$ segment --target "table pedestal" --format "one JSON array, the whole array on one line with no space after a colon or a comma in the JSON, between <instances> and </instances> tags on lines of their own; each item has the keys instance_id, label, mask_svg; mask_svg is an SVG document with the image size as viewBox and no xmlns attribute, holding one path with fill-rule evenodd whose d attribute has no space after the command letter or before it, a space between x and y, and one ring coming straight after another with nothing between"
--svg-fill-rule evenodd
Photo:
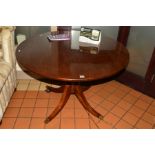
<instances>
[{"instance_id":1,"label":"table pedestal","mask_svg":"<svg viewBox=\"0 0 155 155\"><path fill-rule=\"evenodd\" d=\"M83 91L88 89L88 87L77 85L66 85L64 86L63 86L59 88L54 88L47 86L46 88L48 89L45 91L49 92L54 91L52 92L62 93L61 99L60 99L59 103L52 113L46 118L44 122L46 123L50 122L53 118L55 118L57 114L61 111L67 102L71 94L75 94L78 99L82 105L85 109L85 110L89 112L93 115L100 119L103 119L103 116L90 106L90 105L86 99L86 98L83 93Z\"/></svg>"}]
</instances>

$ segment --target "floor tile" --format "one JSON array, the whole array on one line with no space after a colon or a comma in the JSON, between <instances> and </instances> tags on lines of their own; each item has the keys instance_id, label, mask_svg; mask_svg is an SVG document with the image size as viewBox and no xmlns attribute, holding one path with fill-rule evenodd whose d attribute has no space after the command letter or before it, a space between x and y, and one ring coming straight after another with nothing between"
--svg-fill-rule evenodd
<instances>
[{"instance_id":1,"label":"floor tile","mask_svg":"<svg viewBox=\"0 0 155 155\"><path fill-rule=\"evenodd\" d=\"M28 118L17 118L14 126L15 129L28 129L30 124L30 120L32 119Z\"/></svg>"},{"instance_id":2,"label":"floor tile","mask_svg":"<svg viewBox=\"0 0 155 155\"><path fill-rule=\"evenodd\" d=\"M43 129L45 126L44 120L46 119L42 118L32 118L30 124L30 129Z\"/></svg>"},{"instance_id":3,"label":"floor tile","mask_svg":"<svg viewBox=\"0 0 155 155\"><path fill-rule=\"evenodd\" d=\"M74 109L74 100L70 99L69 99L66 104L64 108L70 109Z\"/></svg>"},{"instance_id":4,"label":"floor tile","mask_svg":"<svg viewBox=\"0 0 155 155\"><path fill-rule=\"evenodd\" d=\"M17 87L17 91L23 91L28 89L28 84L18 84Z\"/></svg>"},{"instance_id":5,"label":"floor tile","mask_svg":"<svg viewBox=\"0 0 155 155\"><path fill-rule=\"evenodd\" d=\"M75 127L75 122L74 124L75 120L74 119L64 118L62 118L61 121L61 126L60 124L61 129L74 129Z\"/></svg>"},{"instance_id":6,"label":"floor tile","mask_svg":"<svg viewBox=\"0 0 155 155\"><path fill-rule=\"evenodd\" d=\"M49 99L49 102L48 107L57 107L60 101L60 99ZM67 104L67 103L66 102L66 104Z\"/></svg>"},{"instance_id":7,"label":"floor tile","mask_svg":"<svg viewBox=\"0 0 155 155\"><path fill-rule=\"evenodd\" d=\"M152 103L151 101L151 105L154 106L155 106L155 98Z\"/></svg>"},{"instance_id":8,"label":"floor tile","mask_svg":"<svg viewBox=\"0 0 155 155\"><path fill-rule=\"evenodd\" d=\"M69 99L66 104L64 108L70 109L74 109L74 100L71 100Z\"/></svg>"},{"instance_id":9,"label":"floor tile","mask_svg":"<svg viewBox=\"0 0 155 155\"><path fill-rule=\"evenodd\" d=\"M47 124L45 124L45 128L48 129L59 129L60 127L60 119L58 118L53 119L51 122L50 122Z\"/></svg>"},{"instance_id":10,"label":"floor tile","mask_svg":"<svg viewBox=\"0 0 155 155\"><path fill-rule=\"evenodd\" d=\"M88 99L88 101L89 105L93 108L95 108L100 104L103 102L97 103L93 102L92 100ZM82 105L81 102L80 104Z\"/></svg>"},{"instance_id":11,"label":"floor tile","mask_svg":"<svg viewBox=\"0 0 155 155\"><path fill-rule=\"evenodd\" d=\"M124 120L133 126L135 125L139 118L136 116L128 112L128 113L125 114L122 119Z\"/></svg>"},{"instance_id":12,"label":"floor tile","mask_svg":"<svg viewBox=\"0 0 155 155\"><path fill-rule=\"evenodd\" d=\"M71 94L69 98L69 101L75 101L76 97L74 94Z\"/></svg>"},{"instance_id":13,"label":"floor tile","mask_svg":"<svg viewBox=\"0 0 155 155\"><path fill-rule=\"evenodd\" d=\"M88 98L92 96L93 95L95 94L88 90L84 92L85 97Z\"/></svg>"},{"instance_id":14,"label":"floor tile","mask_svg":"<svg viewBox=\"0 0 155 155\"><path fill-rule=\"evenodd\" d=\"M40 81L39 81L35 79L31 79L30 81L30 85L36 84L40 84Z\"/></svg>"},{"instance_id":15,"label":"floor tile","mask_svg":"<svg viewBox=\"0 0 155 155\"><path fill-rule=\"evenodd\" d=\"M47 84L42 82L41 83L39 89L39 91L45 91L46 89Z\"/></svg>"},{"instance_id":16,"label":"floor tile","mask_svg":"<svg viewBox=\"0 0 155 155\"><path fill-rule=\"evenodd\" d=\"M85 109L75 109L75 118L88 118L88 114Z\"/></svg>"},{"instance_id":17,"label":"floor tile","mask_svg":"<svg viewBox=\"0 0 155 155\"><path fill-rule=\"evenodd\" d=\"M143 120L141 120L136 124L135 128L144 129L151 129L152 127L152 125Z\"/></svg>"},{"instance_id":18,"label":"floor tile","mask_svg":"<svg viewBox=\"0 0 155 155\"><path fill-rule=\"evenodd\" d=\"M120 100L120 98L115 95L111 95L108 97L107 97L106 101L107 100L115 104L117 104Z\"/></svg>"},{"instance_id":19,"label":"floor tile","mask_svg":"<svg viewBox=\"0 0 155 155\"><path fill-rule=\"evenodd\" d=\"M107 110L103 107L99 105L94 109L103 116L107 114L108 112L108 110Z\"/></svg>"},{"instance_id":20,"label":"floor tile","mask_svg":"<svg viewBox=\"0 0 155 155\"><path fill-rule=\"evenodd\" d=\"M111 113L109 113L104 117L104 121L108 122L109 124L113 126L118 122L120 118Z\"/></svg>"},{"instance_id":21,"label":"floor tile","mask_svg":"<svg viewBox=\"0 0 155 155\"><path fill-rule=\"evenodd\" d=\"M33 117L40 117L45 118L47 113L47 108L34 108L34 110L32 116Z\"/></svg>"},{"instance_id":22,"label":"floor tile","mask_svg":"<svg viewBox=\"0 0 155 155\"><path fill-rule=\"evenodd\" d=\"M141 109L136 107L137 106L134 106L128 111L138 117L140 117L144 114L144 110Z\"/></svg>"},{"instance_id":23,"label":"floor tile","mask_svg":"<svg viewBox=\"0 0 155 155\"><path fill-rule=\"evenodd\" d=\"M86 112L84 108L75 96L76 95L71 95L63 110L50 122L47 124L44 123L45 118L51 114L55 108L59 104L62 93L56 93L52 92L48 93L45 92L45 86L50 84L43 83L36 80L17 80L18 84L18 90L13 95L7 108L3 118L3 122L0 128L17 128L21 128L43 129L41 128L50 129L72 129L76 128L81 129L116 129L145 128L155 128L155 99L148 96L114 80L109 82L93 86L89 89L84 92L84 96L85 95L90 105L98 112L104 115L104 119L101 120L91 114Z\"/></svg>"},{"instance_id":24,"label":"floor tile","mask_svg":"<svg viewBox=\"0 0 155 155\"><path fill-rule=\"evenodd\" d=\"M2 124L0 125L0 129L13 129L16 118L3 118L2 120Z\"/></svg>"},{"instance_id":25,"label":"floor tile","mask_svg":"<svg viewBox=\"0 0 155 155\"><path fill-rule=\"evenodd\" d=\"M44 99L49 99L50 95L51 94L44 91L39 91L38 94L37 98Z\"/></svg>"},{"instance_id":26,"label":"floor tile","mask_svg":"<svg viewBox=\"0 0 155 155\"><path fill-rule=\"evenodd\" d=\"M140 96L140 99L148 103L151 103L153 100L153 98L143 94Z\"/></svg>"},{"instance_id":27,"label":"floor tile","mask_svg":"<svg viewBox=\"0 0 155 155\"><path fill-rule=\"evenodd\" d=\"M47 117L53 112L55 108L47 108L47 112L46 117ZM55 118L60 118L60 113L58 113Z\"/></svg>"},{"instance_id":28,"label":"floor tile","mask_svg":"<svg viewBox=\"0 0 155 155\"><path fill-rule=\"evenodd\" d=\"M21 108L18 114L18 117L32 117L33 109L34 108Z\"/></svg>"},{"instance_id":29,"label":"floor tile","mask_svg":"<svg viewBox=\"0 0 155 155\"><path fill-rule=\"evenodd\" d=\"M50 94L49 98L52 99L59 99L59 101L62 95L62 93L57 93L51 92L48 94Z\"/></svg>"},{"instance_id":30,"label":"floor tile","mask_svg":"<svg viewBox=\"0 0 155 155\"><path fill-rule=\"evenodd\" d=\"M132 95L136 97L140 97L142 94L142 93L133 89L132 89L130 93Z\"/></svg>"},{"instance_id":31,"label":"floor tile","mask_svg":"<svg viewBox=\"0 0 155 155\"><path fill-rule=\"evenodd\" d=\"M111 111L111 113L115 114L116 116L121 117L127 112L118 106L115 106Z\"/></svg>"},{"instance_id":32,"label":"floor tile","mask_svg":"<svg viewBox=\"0 0 155 155\"><path fill-rule=\"evenodd\" d=\"M131 125L125 121L124 120L120 120L115 126L115 128L120 129L132 129L133 128L132 125Z\"/></svg>"},{"instance_id":33,"label":"floor tile","mask_svg":"<svg viewBox=\"0 0 155 155\"><path fill-rule=\"evenodd\" d=\"M133 90L129 87L125 85L120 83L119 89L123 91L123 92L130 93L131 90Z\"/></svg>"},{"instance_id":34,"label":"floor tile","mask_svg":"<svg viewBox=\"0 0 155 155\"><path fill-rule=\"evenodd\" d=\"M111 123L103 121L101 121L97 124L100 129L112 129L113 127L113 125Z\"/></svg>"},{"instance_id":35,"label":"floor tile","mask_svg":"<svg viewBox=\"0 0 155 155\"><path fill-rule=\"evenodd\" d=\"M89 123L89 119L79 119L79 118L75 120L75 128L78 129L89 129L90 128Z\"/></svg>"},{"instance_id":36,"label":"floor tile","mask_svg":"<svg viewBox=\"0 0 155 155\"><path fill-rule=\"evenodd\" d=\"M96 94L99 96L103 98L107 98L110 94L110 93L103 89L103 90L97 92Z\"/></svg>"},{"instance_id":37,"label":"floor tile","mask_svg":"<svg viewBox=\"0 0 155 155\"><path fill-rule=\"evenodd\" d=\"M97 95L92 95L89 99L90 101L95 103L98 104L102 101L103 101L103 98Z\"/></svg>"},{"instance_id":38,"label":"floor tile","mask_svg":"<svg viewBox=\"0 0 155 155\"><path fill-rule=\"evenodd\" d=\"M62 109L61 113L61 117L64 118L74 118L74 109L69 109L63 108L65 109Z\"/></svg>"},{"instance_id":39,"label":"floor tile","mask_svg":"<svg viewBox=\"0 0 155 155\"><path fill-rule=\"evenodd\" d=\"M138 98L132 95L129 94L127 95L122 99L124 100L131 104L134 104L137 100Z\"/></svg>"},{"instance_id":40,"label":"floor tile","mask_svg":"<svg viewBox=\"0 0 155 155\"><path fill-rule=\"evenodd\" d=\"M30 84L27 89L27 90L31 91L35 91L39 90L40 84L38 83L36 84Z\"/></svg>"},{"instance_id":41,"label":"floor tile","mask_svg":"<svg viewBox=\"0 0 155 155\"><path fill-rule=\"evenodd\" d=\"M99 125L98 127L97 123L90 119L89 121L90 129L99 129Z\"/></svg>"},{"instance_id":42,"label":"floor tile","mask_svg":"<svg viewBox=\"0 0 155 155\"><path fill-rule=\"evenodd\" d=\"M114 80L112 80L111 82L110 80L110 84L113 88L114 87L118 88L120 85L120 83Z\"/></svg>"},{"instance_id":43,"label":"floor tile","mask_svg":"<svg viewBox=\"0 0 155 155\"><path fill-rule=\"evenodd\" d=\"M17 117L17 116L19 112L19 109L21 108L10 108L8 107L4 114L4 117Z\"/></svg>"},{"instance_id":44,"label":"floor tile","mask_svg":"<svg viewBox=\"0 0 155 155\"><path fill-rule=\"evenodd\" d=\"M147 112L145 112L142 118L144 120L151 124L155 124L155 116L154 116Z\"/></svg>"},{"instance_id":45,"label":"floor tile","mask_svg":"<svg viewBox=\"0 0 155 155\"><path fill-rule=\"evenodd\" d=\"M12 98L16 99L14 98L24 98L26 93L26 91L15 91L12 97Z\"/></svg>"},{"instance_id":46,"label":"floor tile","mask_svg":"<svg viewBox=\"0 0 155 155\"><path fill-rule=\"evenodd\" d=\"M151 105L148 109L147 112L153 115L154 117L155 115L155 106Z\"/></svg>"},{"instance_id":47,"label":"floor tile","mask_svg":"<svg viewBox=\"0 0 155 155\"><path fill-rule=\"evenodd\" d=\"M115 104L109 101L105 100L99 105L105 108L106 110L110 111L115 105Z\"/></svg>"},{"instance_id":48,"label":"floor tile","mask_svg":"<svg viewBox=\"0 0 155 155\"><path fill-rule=\"evenodd\" d=\"M30 80L26 79L20 79L18 83L21 84L29 84L30 82Z\"/></svg>"},{"instance_id":49,"label":"floor tile","mask_svg":"<svg viewBox=\"0 0 155 155\"><path fill-rule=\"evenodd\" d=\"M37 98L38 91L27 91L25 97L26 98Z\"/></svg>"},{"instance_id":50,"label":"floor tile","mask_svg":"<svg viewBox=\"0 0 155 155\"><path fill-rule=\"evenodd\" d=\"M99 89L98 85L94 86L96 85L92 86L88 89L94 93L96 93L100 88Z\"/></svg>"},{"instance_id":51,"label":"floor tile","mask_svg":"<svg viewBox=\"0 0 155 155\"><path fill-rule=\"evenodd\" d=\"M142 109L145 110L149 107L150 104L147 102L145 102L140 99L137 101L136 102L134 105L137 106L137 107Z\"/></svg>"},{"instance_id":52,"label":"floor tile","mask_svg":"<svg viewBox=\"0 0 155 155\"><path fill-rule=\"evenodd\" d=\"M104 87L104 90L109 93L113 93L117 88L114 87L110 85L106 84Z\"/></svg>"},{"instance_id":53,"label":"floor tile","mask_svg":"<svg viewBox=\"0 0 155 155\"><path fill-rule=\"evenodd\" d=\"M48 107L48 101L50 100L46 99L36 99L36 102L35 107Z\"/></svg>"},{"instance_id":54,"label":"floor tile","mask_svg":"<svg viewBox=\"0 0 155 155\"><path fill-rule=\"evenodd\" d=\"M116 105L127 111L132 107L132 104L131 104L124 100L122 100Z\"/></svg>"},{"instance_id":55,"label":"floor tile","mask_svg":"<svg viewBox=\"0 0 155 155\"><path fill-rule=\"evenodd\" d=\"M34 107L36 102L36 99L24 99L22 105L22 107Z\"/></svg>"},{"instance_id":56,"label":"floor tile","mask_svg":"<svg viewBox=\"0 0 155 155\"><path fill-rule=\"evenodd\" d=\"M11 99L8 105L8 107L21 107L23 100L24 99Z\"/></svg>"},{"instance_id":57,"label":"floor tile","mask_svg":"<svg viewBox=\"0 0 155 155\"><path fill-rule=\"evenodd\" d=\"M83 109L84 108L80 102L79 102L76 98L74 102L75 108L76 109ZM96 105L96 104L95 103L95 105Z\"/></svg>"},{"instance_id":58,"label":"floor tile","mask_svg":"<svg viewBox=\"0 0 155 155\"><path fill-rule=\"evenodd\" d=\"M93 121L91 122L93 122L97 123L101 120L95 116L91 114L89 114L89 119Z\"/></svg>"},{"instance_id":59,"label":"floor tile","mask_svg":"<svg viewBox=\"0 0 155 155\"><path fill-rule=\"evenodd\" d=\"M126 92L125 92L121 90L117 89L113 94L115 97L116 95L116 97L121 99L122 98L126 95Z\"/></svg>"}]
</instances>

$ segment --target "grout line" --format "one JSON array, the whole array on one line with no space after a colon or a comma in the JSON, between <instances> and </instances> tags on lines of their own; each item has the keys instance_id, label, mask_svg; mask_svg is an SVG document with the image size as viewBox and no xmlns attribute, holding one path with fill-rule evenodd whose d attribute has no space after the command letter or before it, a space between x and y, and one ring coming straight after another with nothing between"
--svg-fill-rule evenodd
<instances>
[{"instance_id":1,"label":"grout line","mask_svg":"<svg viewBox=\"0 0 155 155\"><path fill-rule=\"evenodd\" d=\"M50 100L48 97L48 103L46 109L47 107L47 109L45 120L48 116L48 111ZM44 123L44 127L45 129L47 125ZM41 88L41 83L40 86ZM40 88L39 89L40 91ZM48 93L48 92L47 91L47 93Z\"/></svg>"},{"instance_id":2,"label":"grout line","mask_svg":"<svg viewBox=\"0 0 155 155\"><path fill-rule=\"evenodd\" d=\"M138 100L139 100L140 96L138 97L137 98L134 102L135 103L131 104L131 107L126 111L127 112L123 114L125 115L122 115L121 119L129 124L134 128L135 125L133 125L131 124L122 118L128 113ZM139 121L140 118L138 116L138 119L135 124ZM136 115L130 112L131 114L137 117ZM129 102L125 100L125 101L129 103ZM128 94L129 94L129 93L128 92ZM130 95L131 95L131 94L130 93ZM132 96L133 96L133 95L132 94ZM116 123L116 125L117 125L117 124Z\"/></svg>"},{"instance_id":3,"label":"grout line","mask_svg":"<svg viewBox=\"0 0 155 155\"><path fill-rule=\"evenodd\" d=\"M127 113L123 113L125 114L121 117L122 120L133 126L134 129L136 125L142 118L142 117L147 110L144 111L141 117L137 117L136 115L131 112L130 113L138 118L138 119L135 124L135 125L130 124L130 123L123 119L124 115L129 112L132 107L135 106L139 109L143 110L145 109L140 108L135 105L136 102L140 99L141 95L137 97L137 101L136 99L135 101L132 105L126 112ZM129 103L129 102L125 100L125 101ZM150 107L149 105L147 109ZM131 94L130 93L130 95L131 95ZM133 96L133 95L132 94L132 96ZM153 102L153 101L152 100L152 102ZM151 103L150 104L151 106ZM149 122L149 124L150 124L150 123Z\"/></svg>"},{"instance_id":4,"label":"grout line","mask_svg":"<svg viewBox=\"0 0 155 155\"><path fill-rule=\"evenodd\" d=\"M76 105L75 101L76 103L75 98L75 94L74 96L74 102L73 100L74 108L74 127L76 130L76 124L75 111L75 103Z\"/></svg>"},{"instance_id":5,"label":"grout line","mask_svg":"<svg viewBox=\"0 0 155 155\"><path fill-rule=\"evenodd\" d=\"M24 90L25 92L23 99L22 97L22 102L20 107L15 121L13 127L14 130L15 128L14 129L18 116L20 111L23 103L24 101L25 96L26 97L27 90ZM29 83L30 85L30 80L29 80L27 88L28 90ZM18 82L19 85L20 81L20 79ZM18 88L18 85L17 86ZM17 91L18 91L18 90L17 89Z\"/></svg>"},{"instance_id":6,"label":"grout line","mask_svg":"<svg viewBox=\"0 0 155 155\"><path fill-rule=\"evenodd\" d=\"M90 114L88 114L89 116L89 125L90 129L92 129L90 124L90 120L92 120L92 121L96 126L99 130L100 128L97 124L100 122L97 123L95 122L93 118L92 118ZM101 121L100 118L99 121Z\"/></svg>"},{"instance_id":7,"label":"grout line","mask_svg":"<svg viewBox=\"0 0 155 155\"><path fill-rule=\"evenodd\" d=\"M111 112L112 110L113 109L117 106L118 106L118 103L129 94L137 99L131 104L130 102L131 106L128 110L126 110L119 106L119 108L120 108L126 111L114 125L112 125L114 129L116 125L122 120L129 124L133 127L135 127L140 120L142 120L150 124L150 123L146 121L142 118L152 104L153 101L152 100L150 104L145 110L135 105L135 104L140 98L143 94L141 94L141 95L137 97L129 93L132 91L130 89L129 91L125 93L122 97L119 97L120 100L112 107L112 109L108 110L106 109L106 111L109 111L104 115L106 116L109 112L118 117L118 116ZM137 107L137 108L142 110L144 111L142 115L139 117L138 118L138 119L135 124L136 125L131 125L130 123L125 120L123 120L124 115L130 111L133 106ZM19 110L17 116L18 117L9 117L11 118L15 118L14 124L13 127L14 128L16 122L19 115L19 113L20 111L24 100L27 92L29 91L28 88L30 84L30 79L29 82L28 86L26 90L26 92L23 98L22 97L22 102L19 108ZM119 87L121 86L118 86L115 90L109 93L108 91L108 96L104 98L103 96L103 100L98 103L97 104L94 108L98 106L111 95L113 95L117 90L118 88L120 91ZM39 92L41 86L41 82L40 81L39 87L37 91L38 92L36 98L35 103L33 109L32 115L33 117L33 113L36 105L36 102ZM75 109L75 98L74 101L74 129L76 126ZM89 128L91 129L90 120L91 118L89 112L85 111L88 113L89 124ZM101 90L103 88L101 88L95 92L92 92L91 90L92 95L89 97L91 97ZM61 112L60 115L59 128L61 128ZM29 128L30 128L31 120L32 122L32 117L27 117L25 118L30 118ZM111 125L110 123L104 120L103 120L104 122L109 124ZM47 109L46 116L48 111L48 107L47 105ZM51 98L48 98L48 106L49 104L49 99ZM114 103L109 100L108 101L110 102L114 104ZM133 115L137 117L135 114L131 113ZM44 118L42 117L35 117L38 118ZM129 103L127 100L123 100L125 101ZM102 96L98 95L96 95L100 97ZM101 121L100 119L98 123ZM44 123L44 127L45 129L45 125ZM106 108L102 107L103 108L105 109ZM18 83L19 85L19 80ZM92 102L94 103L93 100ZM24 118L26 117L21 117ZM112 87L114 87L113 85Z\"/></svg>"},{"instance_id":8,"label":"grout line","mask_svg":"<svg viewBox=\"0 0 155 155\"><path fill-rule=\"evenodd\" d=\"M136 123L134 126L135 127L138 123L141 119L142 120L146 122L147 123L148 123L153 126L151 127L155 126L149 122L148 122L143 119L144 114L145 114L150 107L153 101L151 101L149 107L148 105L148 109L147 107L146 109L143 113L140 118ZM140 109L141 109L141 108L140 107ZM149 112L149 114L150 114L150 113Z\"/></svg>"},{"instance_id":9,"label":"grout line","mask_svg":"<svg viewBox=\"0 0 155 155\"><path fill-rule=\"evenodd\" d=\"M29 128L30 129L31 124L33 117L34 110L36 105L37 99L39 92L39 91L40 85L37 91L37 94L35 99L35 103L33 109L32 115L30 119ZM29 84L30 84L30 83L29 82Z\"/></svg>"},{"instance_id":10,"label":"grout line","mask_svg":"<svg viewBox=\"0 0 155 155\"><path fill-rule=\"evenodd\" d=\"M130 91L129 92L126 92L126 94L124 96L121 97L121 99L118 101L118 103L112 107L112 109L106 111L108 111L108 113L105 115L106 116L109 112L112 113L115 116L119 118L116 114L112 113L111 111L112 111L112 109L114 109L115 107L118 106L118 104L120 101L123 100L123 98L125 98L129 94ZM113 129L120 122L120 120L123 120L123 116L135 105L133 103L132 106L120 118L114 125L112 125L113 126ZM137 100L136 99L134 103L136 103L137 100L138 100L138 97ZM114 94L114 92L116 92L117 90L110 94ZM107 100L112 103L111 101ZM124 100L129 103L128 101ZM124 111L125 109L122 108ZM130 123L126 122L131 125ZM133 96L133 95L132 96ZM135 97L135 96L134 96ZM121 107L120 107L121 108ZM125 120L124 120L125 121ZM132 126L133 126L133 125Z\"/></svg>"}]
</instances>

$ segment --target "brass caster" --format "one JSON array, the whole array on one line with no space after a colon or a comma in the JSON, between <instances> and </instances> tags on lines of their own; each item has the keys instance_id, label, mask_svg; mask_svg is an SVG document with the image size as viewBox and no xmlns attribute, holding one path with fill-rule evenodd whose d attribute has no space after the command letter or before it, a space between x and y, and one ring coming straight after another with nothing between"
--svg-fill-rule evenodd
<instances>
[{"instance_id":1,"label":"brass caster","mask_svg":"<svg viewBox=\"0 0 155 155\"><path fill-rule=\"evenodd\" d=\"M52 120L47 117L44 122L46 124L50 122Z\"/></svg>"},{"instance_id":2,"label":"brass caster","mask_svg":"<svg viewBox=\"0 0 155 155\"><path fill-rule=\"evenodd\" d=\"M51 91L50 87L48 86L46 86L45 92L50 93Z\"/></svg>"},{"instance_id":3,"label":"brass caster","mask_svg":"<svg viewBox=\"0 0 155 155\"><path fill-rule=\"evenodd\" d=\"M50 93L51 91L52 90L46 89L45 92Z\"/></svg>"},{"instance_id":4,"label":"brass caster","mask_svg":"<svg viewBox=\"0 0 155 155\"><path fill-rule=\"evenodd\" d=\"M101 120L104 120L104 116L100 115L98 118Z\"/></svg>"}]
</instances>

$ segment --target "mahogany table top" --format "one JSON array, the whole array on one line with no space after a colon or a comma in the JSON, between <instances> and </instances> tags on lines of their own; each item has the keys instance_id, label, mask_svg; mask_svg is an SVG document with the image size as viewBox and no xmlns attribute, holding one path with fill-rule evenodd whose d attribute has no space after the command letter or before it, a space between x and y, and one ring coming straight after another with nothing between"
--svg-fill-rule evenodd
<instances>
[{"instance_id":1,"label":"mahogany table top","mask_svg":"<svg viewBox=\"0 0 155 155\"><path fill-rule=\"evenodd\" d=\"M32 73L38 75L38 76L46 79L62 81L71 82L81 82L92 81L107 78L112 76L124 69L127 65L129 60L129 54L126 48L120 43L106 36L102 35L101 43L99 48L87 47L79 45L79 31L72 30L68 32L71 38L70 40L60 41L54 41L50 42L46 37L51 33L46 33L36 36L24 41L17 47L16 54L17 61L24 71Z\"/></svg>"}]
</instances>

